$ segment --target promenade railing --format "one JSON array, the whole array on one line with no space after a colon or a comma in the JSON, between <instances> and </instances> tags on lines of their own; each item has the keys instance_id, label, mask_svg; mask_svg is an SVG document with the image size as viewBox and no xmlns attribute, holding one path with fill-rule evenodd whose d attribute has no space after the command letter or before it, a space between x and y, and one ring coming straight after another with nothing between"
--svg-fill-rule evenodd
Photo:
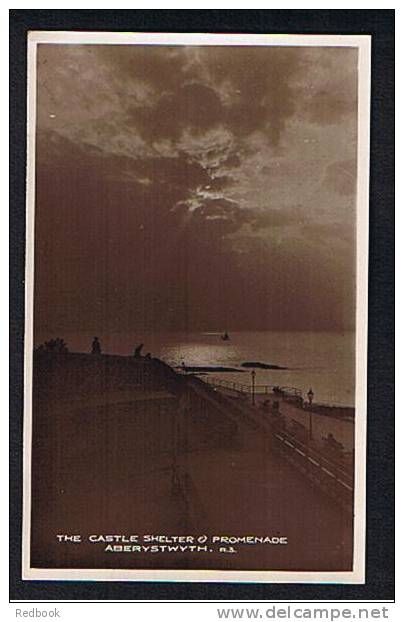
<instances>
[{"instance_id":1,"label":"promenade railing","mask_svg":"<svg viewBox=\"0 0 404 622\"><path fill-rule=\"evenodd\" d=\"M284 397L301 397L302 393L301 390L294 387L273 385L247 384L241 383L212 376L208 376L202 381L214 386L226 388L243 394L250 395L253 393L257 395L268 395Z\"/></svg>"},{"instance_id":2,"label":"promenade railing","mask_svg":"<svg viewBox=\"0 0 404 622\"><path fill-rule=\"evenodd\" d=\"M286 459L290 462L309 478L313 483L323 489L348 510L352 512L352 507L354 487L354 482L353 469L348 469L340 463L325 455L308 444L301 441L291 434L280 424L276 420L276 418L270 418L268 422L270 423L273 433L273 438L279 449Z\"/></svg>"}]
</instances>

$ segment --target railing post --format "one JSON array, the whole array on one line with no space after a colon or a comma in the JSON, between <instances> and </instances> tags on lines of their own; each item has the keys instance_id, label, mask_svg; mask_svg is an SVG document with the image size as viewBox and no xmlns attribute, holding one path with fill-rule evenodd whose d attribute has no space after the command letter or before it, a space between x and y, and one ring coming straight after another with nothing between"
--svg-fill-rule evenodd
<instances>
[{"instance_id":1,"label":"railing post","mask_svg":"<svg viewBox=\"0 0 404 622\"><path fill-rule=\"evenodd\" d=\"M256 374L255 370L252 370L251 374L252 380L251 386L252 394L252 405L255 406L255 378Z\"/></svg>"}]
</instances>

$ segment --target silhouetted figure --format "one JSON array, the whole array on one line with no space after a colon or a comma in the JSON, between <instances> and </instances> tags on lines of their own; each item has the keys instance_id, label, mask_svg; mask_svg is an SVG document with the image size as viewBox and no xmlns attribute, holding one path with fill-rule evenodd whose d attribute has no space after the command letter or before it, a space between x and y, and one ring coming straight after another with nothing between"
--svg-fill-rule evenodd
<instances>
[{"instance_id":1,"label":"silhouetted figure","mask_svg":"<svg viewBox=\"0 0 404 622\"><path fill-rule=\"evenodd\" d=\"M101 353L101 346L98 337L94 337L93 339L92 346L92 354L95 355L100 355Z\"/></svg>"},{"instance_id":2,"label":"silhouetted figure","mask_svg":"<svg viewBox=\"0 0 404 622\"><path fill-rule=\"evenodd\" d=\"M145 344L141 343L135 348L134 353L134 357L137 358L141 358L141 351L144 345Z\"/></svg>"}]
</instances>

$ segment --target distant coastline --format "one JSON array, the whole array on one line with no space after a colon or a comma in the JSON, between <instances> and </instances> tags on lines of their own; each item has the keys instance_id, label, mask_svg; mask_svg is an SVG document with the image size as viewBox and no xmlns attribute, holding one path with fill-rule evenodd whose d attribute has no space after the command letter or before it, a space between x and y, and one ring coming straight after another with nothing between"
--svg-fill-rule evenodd
<instances>
[{"instance_id":1,"label":"distant coastline","mask_svg":"<svg viewBox=\"0 0 404 622\"><path fill-rule=\"evenodd\" d=\"M246 361L248 362L242 362L240 367L251 368L267 369L272 370L288 370L289 368L284 366L280 366L275 364L271 364L259 362L252 362Z\"/></svg>"},{"instance_id":2,"label":"distant coastline","mask_svg":"<svg viewBox=\"0 0 404 622\"><path fill-rule=\"evenodd\" d=\"M181 369L184 371L192 373L197 373L218 372L233 372L244 373L245 370L237 368L232 367L218 366L188 366L184 365L182 366L178 366L174 369Z\"/></svg>"},{"instance_id":3,"label":"distant coastline","mask_svg":"<svg viewBox=\"0 0 404 622\"><path fill-rule=\"evenodd\" d=\"M246 371L245 369L236 368L236 367L219 366L201 365L203 366L195 365L190 366L185 365L176 368L189 372L237 372L242 373ZM246 368L254 368L261 369L285 371L289 369L288 367L272 364L260 362L253 362L247 361L241 363L239 367Z\"/></svg>"}]
</instances>

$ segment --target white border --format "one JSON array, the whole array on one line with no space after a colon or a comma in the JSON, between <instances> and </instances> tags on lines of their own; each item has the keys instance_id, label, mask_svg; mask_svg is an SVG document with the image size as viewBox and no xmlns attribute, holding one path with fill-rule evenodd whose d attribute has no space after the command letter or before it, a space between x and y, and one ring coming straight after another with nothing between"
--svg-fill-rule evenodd
<instances>
[{"instance_id":1,"label":"white border","mask_svg":"<svg viewBox=\"0 0 404 622\"><path fill-rule=\"evenodd\" d=\"M31 31L27 42L32 43L92 44L135 45L183 45L204 46L208 45L223 46L268 46L291 46L362 47L370 49L371 35L330 35L260 34L223 34L195 33L149 33L91 32L57 31Z\"/></svg>"},{"instance_id":2,"label":"white border","mask_svg":"<svg viewBox=\"0 0 404 622\"><path fill-rule=\"evenodd\" d=\"M183 33L179 34L95 32L42 32L29 32L28 43L28 148L26 266L26 286L24 419L23 500L23 553L22 557L23 579L46 580L161 581L305 583L321 584L330 583L361 584L365 582L366 436L367 350L367 292L368 270L369 143L370 129L370 57L371 37L367 35L256 35L234 34L228 35ZM31 459L32 410L31 398L33 333L33 294L34 272L35 165L36 89L36 48L38 43L89 44L175 45L258 46L314 46L357 47L359 52L358 117L357 245L356 370L355 482L354 541L353 571L328 572L255 571L118 569L30 569Z\"/></svg>"}]
</instances>

